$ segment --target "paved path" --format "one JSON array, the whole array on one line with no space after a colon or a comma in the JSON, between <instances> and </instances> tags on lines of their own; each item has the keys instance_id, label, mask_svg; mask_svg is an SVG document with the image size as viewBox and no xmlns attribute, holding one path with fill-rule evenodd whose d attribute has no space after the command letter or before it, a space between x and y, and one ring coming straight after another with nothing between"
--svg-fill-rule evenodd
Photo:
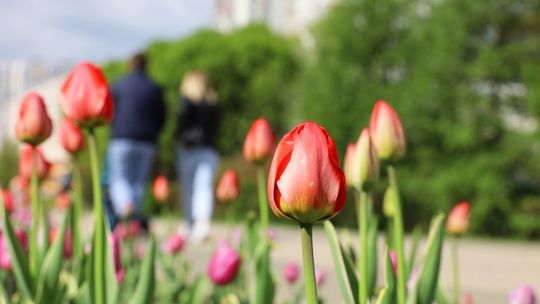
<instances>
[{"instance_id":1,"label":"paved path","mask_svg":"<svg viewBox=\"0 0 540 304\"><path fill-rule=\"evenodd\" d=\"M471 292L477 304L490 304L507 303L507 297L509 290L525 282L531 284L540 293L540 243L530 243L507 241L465 239L461 241L459 250L462 290ZM278 303L283 303L283 300L291 297L291 290L283 283L282 272L285 264L291 260L301 264L302 259L299 232L292 226L279 226L275 227L277 238L272 254L276 278L278 282ZM341 303L341 296L336 278L333 269L333 264L325 235L321 224L314 230L314 249L316 266L327 273L327 279L319 294L329 303ZM187 246L185 253L192 262L195 270L204 272L212 250L220 239L224 239L227 234L227 229L225 225L215 224L211 240L203 245L197 245ZM444 248L442 271L442 283L445 290L450 291L451 274L450 269L450 247L448 241ZM168 226L162 221L154 223L152 229L161 237L167 234ZM382 253L382 238L379 247Z\"/></svg>"}]
</instances>

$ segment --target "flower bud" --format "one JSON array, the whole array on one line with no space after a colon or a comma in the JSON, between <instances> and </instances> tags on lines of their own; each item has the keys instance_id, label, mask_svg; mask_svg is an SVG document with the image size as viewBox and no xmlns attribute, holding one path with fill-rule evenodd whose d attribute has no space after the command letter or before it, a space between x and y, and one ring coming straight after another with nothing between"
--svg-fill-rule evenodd
<instances>
[{"instance_id":1,"label":"flower bud","mask_svg":"<svg viewBox=\"0 0 540 304\"><path fill-rule=\"evenodd\" d=\"M354 161L355 159L356 143L348 143L344 161L344 173L346 178L346 182L347 186L351 187L355 187L358 183L357 179L358 175L354 167L355 166Z\"/></svg>"},{"instance_id":2,"label":"flower bud","mask_svg":"<svg viewBox=\"0 0 540 304\"><path fill-rule=\"evenodd\" d=\"M167 178L163 175L158 175L160 176L157 176L153 184L152 191L153 189L153 195L155 199L158 203L161 203L166 202L169 196L169 186Z\"/></svg>"},{"instance_id":3,"label":"flower bud","mask_svg":"<svg viewBox=\"0 0 540 304\"><path fill-rule=\"evenodd\" d=\"M36 93L32 92L25 96L20 106L18 116L15 127L15 132L18 139L23 142L36 146L48 138L52 131L52 122L47 112L45 104L42 97Z\"/></svg>"},{"instance_id":4,"label":"flower bud","mask_svg":"<svg viewBox=\"0 0 540 304\"><path fill-rule=\"evenodd\" d=\"M162 251L174 255L179 253L184 247L186 243L186 238L183 234L179 233L174 233L176 234L171 235L167 241L162 245Z\"/></svg>"},{"instance_id":5,"label":"flower bud","mask_svg":"<svg viewBox=\"0 0 540 304\"><path fill-rule=\"evenodd\" d=\"M288 283L293 284L296 282L299 276L299 271L300 273L299 267L296 263L292 262L290 262L285 266L283 275Z\"/></svg>"},{"instance_id":6,"label":"flower bud","mask_svg":"<svg viewBox=\"0 0 540 304\"><path fill-rule=\"evenodd\" d=\"M532 287L528 285L524 284L511 291L509 297L509 304L536 304L536 296L534 291Z\"/></svg>"},{"instance_id":7,"label":"flower bud","mask_svg":"<svg viewBox=\"0 0 540 304\"><path fill-rule=\"evenodd\" d=\"M238 177L235 171L230 169L224 172L218 184L216 191L216 198L221 202L230 202L236 200L239 196L240 188L239 184Z\"/></svg>"},{"instance_id":8,"label":"flower bud","mask_svg":"<svg viewBox=\"0 0 540 304\"><path fill-rule=\"evenodd\" d=\"M70 119L66 118L62 121L60 126L59 133L60 141L64 149L70 153L75 154L81 151L84 147L84 137L81 129L77 126L75 122Z\"/></svg>"},{"instance_id":9,"label":"flower bud","mask_svg":"<svg viewBox=\"0 0 540 304\"><path fill-rule=\"evenodd\" d=\"M214 254L208 266L207 273L210 279L217 285L225 285L233 281L238 271L241 261L239 254L231 247L226 244L222 244Z\"/></svg>"},{"instance_id":10,"label":"flower bud","mask_svg":"<svg viewBox=\"0 0 540 304\"><path fill-rule=\"evenodd\" d=\"M6 212L9 214L11 214L14 210L14 203L13 198L10 191L8 190L4 190L0 189L0 190L5 208Z\"/></svg>"},{"instance_id":11,"label":"flower bud","mask_svg":"<svg viewBox=\"0 0 540 304\"><path fill-rule=\"evenodd\" d=\"M461 235L465 233L468 229L469 224L470 206L468 202L464 201L459 203L453 208L448 217L446 224L446 228L449 233L455 235Z\"/></svg>"},{"instance_id":12,"label":"flower bud","mask_svg":"<svg viewBox=\"0 0 540 304\"><path fill-rule=\"evenodd\" d=\"M346 192L345 177L339 165L339 160L334 142L323 128L313 122L305 122L287 133L278 144L270 169L268 181L268 197L271 208L276 216L293 221L310 224L328 219L336 215L342 208L345 202Z\"/></svg>"},{"instance_id":13,"label":"flower bud","mask_svg":"<svg viewBox=\"0 0 540 304\"><path fill-rule=\"evenodd\" d=\"M111 121L114 113L114 106L111 94L105 78L100 68L93 64L88 62L82 62L76 66L68 76L61 87L60 96L61 105L67 117L75 121L80 125L86 127L91 127L101 125Z\"/></svg>"},{"instance_id":14,"label":"flower bud","mask_svg":"<svg viewBox=\"0 0 540 304\"><path fill-rule=\"evenodd\" d=\"M376 147L376 149L379 159L394 161L400 159L405 155L406 149L405 134L399 117L393 108L386 102L382 100L376 101L376 103L371 116L369 129L371 133L371 137Z\"/></svg>"},{"instance_id":15,"label":"flower bud","mask_svg":"<svg viewBox=\"0 0 540 304\"><path fill-rule=\"evenodd\" d=\"M36 147L29 145L24 145L21 151L19 161L19 176L27 180L30 180L32 172L32 160L34 152L35 152L36 163L37 167L37 172L38 178L42 179L47 176L51 165L44 157L40 149Z\"/></svg>"},{"instance_id":16,"label":"flower bud","mask_svg":"<svg viewBox=\"0 0 540 304\"><path fill-rule=\"evenodd\" d=\"M352 161L353 169L353 180L356 184L354 185L359 191L364 190L369 190L379 178L379 162L377 156L375 147L370 136L369 130L367 128L362 131L356 144L354 156Z\"/></svg>"},{"instance_id":17,"label":"flower bud","mask_svg":"<svg viewBox=\"0 0 540 304\"><path fill-rule=\"evenodd\" d=\"M262 162L270 157L275 143L275 138L271 128L269 124L265 118L259 118L254 121L249 130L246 136L243 148L243 155L245 160L252 162Z\"/></svg>"}]
</instances>

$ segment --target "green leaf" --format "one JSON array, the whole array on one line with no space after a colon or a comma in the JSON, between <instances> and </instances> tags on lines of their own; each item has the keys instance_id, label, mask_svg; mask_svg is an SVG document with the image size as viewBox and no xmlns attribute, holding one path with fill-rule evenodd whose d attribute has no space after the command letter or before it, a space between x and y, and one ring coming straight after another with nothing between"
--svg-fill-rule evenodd
<instances>
[{"instance_id":1,"label":"green leaf","mask_svg":"<svg viewBox=\"0 0 540 304\"><path fill-rule=\"evenodd\" d=\"M151 303L154 291L155 283L155 267L156 245L154 238L150 238L147 251L141 267L140 276L134 293L129 302L131 304L142 304Z\"/></svg>"},{"instance_id":2,"label":"green leaf","mask_svg":"<svg viewBox=\"0 0 540 304\"><path fill-rule=\"evenodd\" d=\"M374 293L377 277L378 254L377 247L378 226L377 219L375 215L371 215L369 223L368 232L368 252L367 250L368 258L368 298L370 298Z\"/></svg>"},{"instance_id":3,"label":"green leaf","mask_svg":"<svg viewBox=\"0 0 540 304\"><path fill-rule=\"evenodd\" d=\"M418 246L420 242L422 236L422 232L420 227L415 227L412 233L412 240L411 245L407 267L407 274L411 273L415 263Z\"/></svg>"},{"instance_id":4,"label":"green leaf","mask_svg":"<svg viewBox=\"0 0 540 304\"><path fill-rule=\"evenodd\" d=\"M256 287L256 303L267 304L274 303L275 285L272 275L271 271L270 252L270 244L267 240L263 240L259 245L255 253L256 273L257 286Z\"/></svg>"},{"instance_id":5,"label":"green leaf","mask_svg":"<svg viewBox=\"0 0 540 304\"><path fill-rule=\"evenodd\" d=\"M448 304L449 302L446 295L444 291L439 284L436 291L435 298L435 302L438 304Z\"/></svg>"},{"instance_id":6,"label":"green leaf","mask_svg":"<svg viewBox=\"0 0 540 304\"><path fill-rule=\"evenodd\" d=\"M109 226L104 223L105 227L105 240L103 249L105 253L104 255L105 259L105 268L104 272L106 284L105 285L106 298L108 304L113 304L117 303L118 293L119 289L119 285L117 280L114 262L113 256L112 241L111 232Z\"/></svg>"},{"instance_id":7,"label":"green leaf","mask_svg":"<svg viewBox=\"0 0 540 304\"><path fill-rule=\"evenodd\" d=\"M197 277L193 285L190 290L189 301L186 303L205 303L204 298L205 298L204 293L205 289L206 291L206 286L208 285L206 280L205 277L201 276Z\"/></svg>"},{"instance_id":8,"label":"green leaf","mask_svg":"<svg viewBox=\"0 0 540 304\"><path fill-rule=\"evenodd\" d=\"M15 234L13 228L11 221L5 209L5 205L2 194L0 197L0 210L2 219L4 223L4 237L5 237L11 259L13 271L17 285L18 290L24 298L32 299L35 288L35 284L32 279L30 273L27 256L24 254L18 239Z\"/></svg>"},{"instance_id":9,"label":"green leaf","mask_svg":"<svg viewBox=\"0 0 540 304\"><path fill-rule=\"evenodd\" d=\"M69 226L70 218L70 214L69 212L64 215L64 219L59 233L46 254L39 273L38 284L35 300L36 303L44 303L49 302L51 298L56 297L60 290L59 277L63 262L64 254L64 247L66 232Z\"/></svg>"},{"instance_id":10,"label":"green leaf","mask_svg":"<svg viewBox=\"0 0 540 304\"><path fill-rule=\"evenodd\" d=\"M88 283L84 282L80 287L78 291L78 293L74 300L74 303L77 304L91 304L91 298L89 290L89 286Z\"/></svg>"},{"instance_id":11,"label":"green leaf","mask_svg":"<svg viewBox=\"0 0 540 304\"><path fill-rule=\"evenodd\" d=\"M341 246L339 242L338 236L334 226L330 221L325 221L324 224L325 231L329 242L329 246L331 251L337 278L342 294L343 298L343 302L348 304L357 303L356 295L358 292L353 293L353 289L357 290L358 283L352 285L349 277L349 273L347 270L345 261L343 256L343 252Z\"/></svg>"},{"instance_id":12,"label":"green leaf","mask_svg":"<svg viewBox=\"0 0 540 304\"><path fill-rule=\"evenodd\" d=\"M396 284L396 280L388 249L386 249L385 252L385 270L384 268L385 274L385 286L381 292L380 292L376 302L378 304L391 304L395 303L396 295L396 290L395 286Z\"/></svg>"},{"instance_id":13,"label":"green leaf","mask_svg":"<svg viewBox=\"0 0 540 304\"><path fill-rule=\"evenodd\" d=\"M422 304L428 304L432 303L438 283L438 279L439 275L441 258L442 247L444 235L445 214L438 214L433 218L431 225L427 243L425 249L422 262L419 270L420 275L417 284L417 303Z\"/></svg>"}]
</instances>

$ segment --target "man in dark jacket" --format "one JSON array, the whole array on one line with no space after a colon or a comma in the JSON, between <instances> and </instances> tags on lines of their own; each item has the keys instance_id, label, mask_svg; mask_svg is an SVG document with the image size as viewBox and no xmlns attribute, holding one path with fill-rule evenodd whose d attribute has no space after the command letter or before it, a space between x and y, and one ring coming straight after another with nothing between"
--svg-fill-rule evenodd
<instances>
[{"instance_id":1,"label":"man in dark jacket","mask_svg":"<svg viewBox=\"0 0 540 304\"><path fill-rule=\"evenodd\" d=\"M110 196L112 203L112 209L117 217L124 218L133 216L144 221L142 214L142 204L145 188L148 182L151 169L156 153L156 142L164 122L165 114L165 108L161 88L152 81L146 74L146 58L144 54L136 54L131 61L131 72L113 84L111 89L115 105L115 113L112 124L111 133L111 139L108 150L107 162L110 176Z\"/></svg>"}]
</instances>

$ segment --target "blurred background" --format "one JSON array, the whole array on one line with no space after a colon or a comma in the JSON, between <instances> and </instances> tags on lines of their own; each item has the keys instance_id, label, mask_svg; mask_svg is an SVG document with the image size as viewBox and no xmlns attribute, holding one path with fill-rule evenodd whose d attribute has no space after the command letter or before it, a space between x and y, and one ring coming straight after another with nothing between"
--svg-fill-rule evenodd
<instances>
[{"instance_id":1,"label":"blurred background","mask_svg":"<svg viewBox=\"0 0 540 304\"><path fill-rule=\"evenodd\" d=\"M406 226L428 226L430 215L439 210L448 210L459 200L469 200L472 205L472 232L478 235L530 239L540 239L540 132L538 125L540 110L540 2L536 0L408 0L159 0L102 0L52 1L48 2L0 0L0 93L0 183L7 184L17 173L18 146L13 139L14 118L23 94L33 89L43 93L49 105L49 112L57 124L61 114L58 101L58 89L68 71L79 61L88 60L101 64L109 80L113 81L127 72L127 58L137 51L145 50L149 57L149 73L165 89L168 107L168 119L160 141L159 159L153 171L176 179L174 170L176 115L179 83L186 71L196 68L205 70L217 91L223 112L219 140L223 168L232 167L239 170L242 194L236 210L257 209L253 167L242 162L241 149L247 128L256 117L266 116L279 136L296 124L309 118L326 127L343 155L347 143L355 141L367 122L376 99L388 100L402 117L408 140L408 154L399 169ZM57 164L67 161L54 136L44 144L46 156ZM335 224L354 227L354 212L342 212ZM106 148L107 132L106 128L100 132L102 151ZM161 213L159 206L148 202L148 212ZM216 217L221 218L223 210L218 206Z\"/></svg>"}]
</instances>

